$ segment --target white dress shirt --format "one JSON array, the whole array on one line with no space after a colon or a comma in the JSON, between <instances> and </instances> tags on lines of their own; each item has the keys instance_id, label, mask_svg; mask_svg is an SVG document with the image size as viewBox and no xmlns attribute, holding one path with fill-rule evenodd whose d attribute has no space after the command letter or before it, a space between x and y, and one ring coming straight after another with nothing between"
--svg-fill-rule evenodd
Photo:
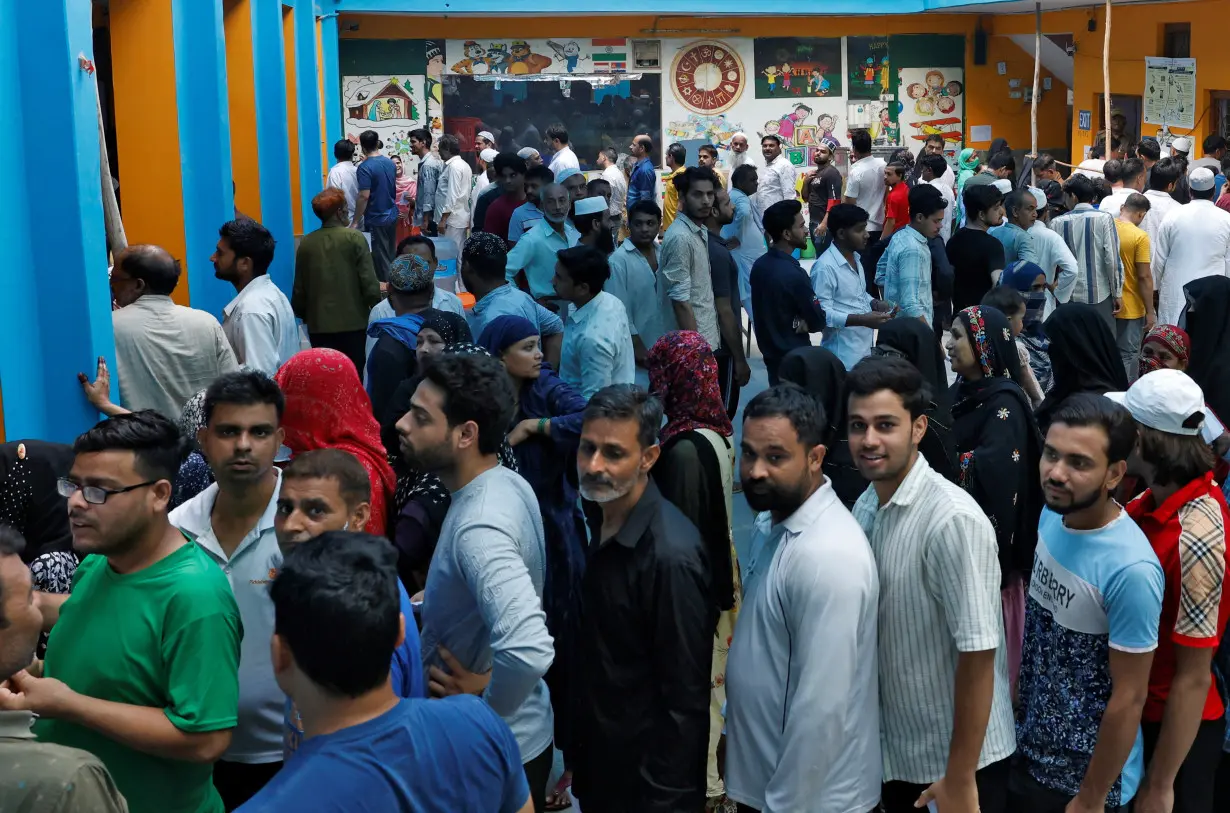
<instances>
[{"instance_id":1,"label":"white dress shirt","mask_svg":"<svg viewBox=\"0 0 1230 813\"><path fill-rule=\"evenodd\" d=\"M211 515L220 491L217 482L170 513L169 522L184 532L223 570L232 588L243 626L238 679L239 689L238 723L233 731L230 745L222 758L234 762L264 764L282 761L283 755L283 711L286 697L277 684L273 671L269 641L274 631L274 608L269 593L272 573L281 565L282 555L274 532L281 476L274 469L277 480L266 510L228 558L214 532Z\"/></svg>"},{"instance_id":2,"label":"white dress shirt","mask_svg":"<svg viewBox=\"0 0 1230 813\"><path fill-rule=\"evenodd\" d=\"M357 177L357 168L351 160L339 162L329 169L326 185L327 188L336 188L344 192L348 210L348 222L353 219L356 206L356 201L359 193Z\"/></svg>"},{"instance_id":3,"label":"white dress shirt","mask_svg":"<svg viewBox=\"0 0 1230 813\"><path fill-rule=\"evenodd\" d=\"M239 365L263 372L272 377L284 363L300 349L299 331L290 303L285 295L266 274L253 278L224 309L223 329L233 348Z\"/></svg>"},{"instance_id":4,"label":"white dress shirt","mask_svg":"<svg viewBox=\"0 0 1230 813\"><path fill-rule=\"evenodd\" d=\"M571 168L580 171L579 161L575 153L569 146L565 145L557 152L553 155L548 168L557 176L562 170Z\"/></svg>"},{"instance_id":5,"label":"white dress shirt","mask_svg":"<svg viewBox=\"0 0 1230 813\"><path fill-rule=\"evenodd\" d=\"M622 219L626 210L627 180L622 170L617 165L611 165L602 171L601 178L607 181L611 186L612 191L610 204L608 209L609 213Z\"/></svg>"},{"instance_id":6,"label":"white dress shirt","mask_svg":"<svg viewBox=\"0 0 1230 813\"><path fill-rule=\"evenodd\" d=\"M1049 228L1043 221L1037 220L1028 231L1032 239L1034 251L1037 257L1037 264L1045 271L1047 282L1057 285L1054 294L1048 293L1044 310L1044 319L1052 313L1057 305L1068 302L1074 289L1079 271L1079 265L1063 237Z\"/></svg>"},{"instance_id":7,"label":"white dress shirt","mask_svg":"<svg viewBox=\"0 0 1230 813\"><path fill-rule=\"evenodd\" d=\"M1176 324L1187 302L1182 287L1192 281L1206 276L1225 275L1230 276L1230 214L1219 208L1211 201L1197 199L1170 212L1159 227L1157 244L1153 246L1153 260L1151 268L1159 290L1158 322L1162 324Z\"/></svg>"},{"instance_id":8,"label":"white dress shirt","mask_svg":"<svg viewBox=\"0 0 1230 813\"><path fill-rule=\"evenodd\" d=\"M875 156L868 156L857 160L850 164L844 196L855 199L855 204L866 211L869 217L867 229L871 232L883 231L885 215L885 188L884 169L886 165L884 160Z\"/></svg>"},{"instance_id":9,"label":"white dress shirt","mask_svg":"<svg viewBox=\"0 0 1230 813\"><path fill-rule=\"evenodd\" d=\"M758 212L757 217L762 217L764 212L773 204L785 200L795 200L798 196L796 188L796 169L783 152L761 171L759 185L756 198Z\"/></svg>"},{"instance_id":10,"label":"white dress shirt","mask_svg":"<svg viewBox=\"0 0 1230 813\"><path fill-rule=\"evenodd\" d=\"M791 515L776 525L766 511L756 518L750 552L742 566L744 597L726 667L727 735L726 790L731 799L766 813L844 813L874 809L882 788L877 663L878 576L871 549L858 524L837 498L827 481Z\"/></svg>"},{"instance_id":11,"label":"white dress shirt","mask_svg":"<svg viewBox=\"0 0 1230 813\"><path fill-rule=\"evenodd\" d=\"M573 308L565 324L561 356L560 377L588 400L599 390L611 384L633 384L635 379L635 363L629 321L622 302L612 294L602 291L588 303L579 309Z\"/></svg>"},{"instance_id":12,"label":"white dress shirt","mask_svg":"<svg viewBox=\"0 0 1230 813\"><path fill-rule=\"evenodd\" d=\"M474 182L470 200L470 222L473 224L480 195L490 187L493 181L487 177L487 173L485 171L478 174L477 178ZM480 228L484 224L475 224Z\"/></svg>"},{"instance_id":13,"label":"white dress shirt","mask_svg":"<svg viewBox=\"0 0 1230 813\"><path fill-rule=\"evenodd\" d=\"M951 237L953 220L955 209L955 198L954 187L948 180L951 170L945 176L939 179L934 179L928 183L940 191L946 205L939 235L946 244Z\"/></svg>"},{"instance_id":14,"label":"white dress shirt","mask_svg":"<svg viewBox=\"0 0 1230 813\"><path fill-rule=\"evenodd\" d=\"M846 326L849 315L869 313L872 309L872 298L868 293L859 255L855 252L855 266L851 267L836 245L832 244L813 264L810 273L812 287L824 310L826 322L821 345L835 354L848 371L871 351L875 331L870 327Z\"/></svg>"},{"instance_id":15,"label":"white dress shirt","mask_svg":"<svg viewBox=\"0 0 1230 813\"><path fill-rule=\"evenodd\" d=\"M467 228L470 224L470 199L473 174L468 164L458 156L453 156L446 162L440 177L436 195L436 201L434 210L437 221L445 213L450 215L446 226L452 229Z\"/></svg>"},{"instance_id":16,"label":"white dress shirt","mask_svg":"<svg viewBox=\"0 0 1230 813\"><path fill-rule=\"evenodd\" d=\"M1150 209L1142 220L1140 226L1149 235L1151 251L1156 247L1161 225L1172 210L1179 209L1183 205L1174 199L1169 193L1151 189L1144 193L1150 202ZM1153 271L1155 280L1157 274Z\"/></svg>"}]
</instances>

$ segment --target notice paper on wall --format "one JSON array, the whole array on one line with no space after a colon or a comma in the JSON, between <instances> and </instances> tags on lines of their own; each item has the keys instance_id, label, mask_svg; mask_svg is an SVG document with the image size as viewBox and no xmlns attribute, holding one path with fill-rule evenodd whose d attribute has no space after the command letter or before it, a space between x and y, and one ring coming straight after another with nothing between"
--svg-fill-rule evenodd
<instances>
[{"instance_id":1,"label":"notice paper on wall","mask_svg":"<svg viewBox=\"0 0 1230 813\"><path fill-rule=\"evenodd\" d=\"M970 142L990 142L992 139L992 125L974 125L970 127Z\"/></svg>"},{"instance_id":2,"label":"notice paper on wall","mask_svg":"<svg viewBox=\"0 0 1230 813\"><path fill-rule=\"evenodd\" d=\"M1145 123L1193 129L1195 125L1196 99L1196 62L1194 58L1169 58L1145 57L1146 69L1143 118Z\"/></svg>"}]
</instances>

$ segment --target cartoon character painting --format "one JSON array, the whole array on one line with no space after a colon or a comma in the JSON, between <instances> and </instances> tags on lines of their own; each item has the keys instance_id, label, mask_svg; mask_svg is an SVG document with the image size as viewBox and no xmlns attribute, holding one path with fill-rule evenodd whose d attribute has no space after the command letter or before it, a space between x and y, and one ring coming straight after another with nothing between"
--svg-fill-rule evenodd
<instances>
[{"instance_id":1,"label":"cartoon character painting","mask_svg":"<svg viewBox=\"0 0 1230 813\"><path fill-rule=\"evenodd\" d=\"M793 106L792 112L784 116L779 120L777 133L783 140L791 143L795 142L795 129L803 124L813 111L809 106L800 103Z\"/></svg>"},{"instance_id":2,"label":"cartoon character painting","mask_svg":"<svg viewBox=\"0 0 1230 813\"><path fill-rule=\"evenodd\" d=\"M762 73L766 78L768 85L769 91L772 95L776 93L776 85L778 77L778 71L776 65L771 65L762 71Z\"/></svg>"},{"instance_id":3,"label":"cartoon character painting","mask_svg":"<svg viewBox=\"0 0 1230 813\"><path fill-rule=\"evenodd\" d=\"M565 63L566 69L568 73L573 73L577 70L580 59L589 57L583 57L581 53L581 47L576 41L572 41L562 44L552 41L548 41L547 44L555 53L557 59Z\"/></svg>"},{"instance_id":4,"label":"cartoon character painting","mask_svg":"<svg viewBox=\"0 0 1230 813\"><path fill-rule=\"evenodd\" d=\"M816 125L819 131L819 141L826 142L831 141L835 147L838 141L832 136L833 132L836 127L836 118L831 114L826 113L820 115L817 120Z\"/></svg>"},{"instance_id":5,"label":"cartoon character painting","mask_svg":"<svg viewBox=\"0 0 1230 813\"><path fill-rule=\"evenodd\" d=\"M472 75L476 73L486 73L488 67L485 61L486 51L480 43L469 39L463 44L464 58L453 65L451 69L453 73L464 75Z\"/></svg>"},{"instance_id":6,"label":"cartoon character painting","mask_svg":"<svg viewBox=\"0 0 1230 813\"><path fill-rule=\"evenodd\" d=\"M507 73L510 60L509 54L504 44L496 42L492 42L486 51L485 62L488 67L488 72L492 74L500 74Z\"/></svg>"},{"instance_id":7,"label":"cartoon character painting","mask_svg":"<svg viewBox=\"0 0 1230 813\"><path fill-rule=\"evenodd\" d=\"M552 61L550 57L533 53L531 48L525 40L518 40L511 43L510 56L511 60L508 70L510 74L518 75L531 74L538 74L551 65Z\"/></svg>"},{"instance_id":8,"label":"cartoon character painting","mask_svg":"<svg viewBox=\"0 0 1230 813\"><path fill-rule=\"evenodd\" d=\"M813 69L807 87L808 92L813 95L822 96L828 95L831 88L831 83L823 75L819 69Z\"/></svg>"},{"instance_id":9,"label":"cartoon character painting","mask_svg":"<svg viewBox=\"0 0 1230 813\"><path fill-rule=\"evenodd\" d=\"M782 81L782 90L788 92L791 90L792 72L791 66L787 63L784 63L781 68Z\"/></svg>"},{"instance_id":10,"label":"cartoon character painting","mask_svg":"<svg viewBox=\"0 0 1230 813\"><path fill-rule=\"evenodd\" d=\"M900 131L899 124L891 120L891 112L886 106L879 111L878 127L876 138L888 144L898 144L900 140Z\"/></svg>"},{"instance_id":11,"label":"cartoon character painting","mask_svg":"<svg viewBox=\"0 0 1230 813\"><path fill-rule=\"evenodd\" d=\"M880 64L880 79L881 93L886 94L890 93L890 60L889 55L885 54L882 58Z\"/></svg>"},{"instance_id":12,"label":"cartoon character painting","mask_svg":"<svg viewBox=\"0 0 1230 813\"><path fill-rule=\"evenodd\" d=\"M869 87L875 84L877 71L876 69L874 57L868 57L863 68L863 81L864 85Z\"/></svg>"}]
</instances>

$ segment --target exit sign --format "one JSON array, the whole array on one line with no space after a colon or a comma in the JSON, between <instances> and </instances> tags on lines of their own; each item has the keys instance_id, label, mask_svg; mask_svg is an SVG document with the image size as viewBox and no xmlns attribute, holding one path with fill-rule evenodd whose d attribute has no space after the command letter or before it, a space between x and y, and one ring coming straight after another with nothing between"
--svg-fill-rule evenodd
<instances>
[{"instance_id":1,"label":"exit sign","mask_svg":"<svg viewBox=\"0 0 1230 813\"><path fill-rule=\"evenodd\" d=\"M1087 131L1091 129L1091 120L1092 116L1090 110L1080 110L1078 118L1078 126L1080 130Z\"/></svg>"}]
</instances>

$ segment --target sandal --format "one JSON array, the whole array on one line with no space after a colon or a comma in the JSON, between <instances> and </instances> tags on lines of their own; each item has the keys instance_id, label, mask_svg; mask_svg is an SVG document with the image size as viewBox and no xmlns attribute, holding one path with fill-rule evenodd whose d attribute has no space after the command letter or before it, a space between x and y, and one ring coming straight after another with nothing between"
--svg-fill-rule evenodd
<instances>
[{"instance_id":1,"label":"sandal","mask_svg":"<svg viewBox=\"0 0 1230 813\"><path fill-rule=\"evenodd\" d=\"M565 771L551 793L546 798L545 811L559 811L569 809L574 805L570 794L571 778L571 772Z\"/></svg>"}]
</instances>

